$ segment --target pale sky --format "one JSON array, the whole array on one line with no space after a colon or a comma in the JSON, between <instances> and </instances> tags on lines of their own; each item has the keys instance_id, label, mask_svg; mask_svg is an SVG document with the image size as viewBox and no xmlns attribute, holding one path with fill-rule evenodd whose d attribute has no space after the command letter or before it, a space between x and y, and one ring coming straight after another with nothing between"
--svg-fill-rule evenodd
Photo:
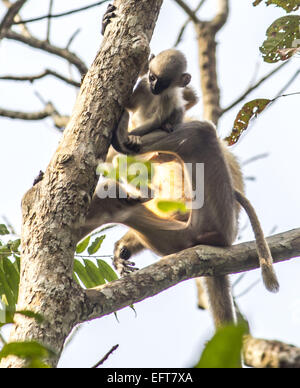
<instances>
[{"instance_id":1,"label":"pale sky","mask_svg":"<svg viewBox=\"0 0 300 388\"><path fill-rule=\"evenodd\" d=\"M199 357L204 344L212 334L212 323L208 312L199 311L196 306L196 289L193 281L189 281L135 305L137 317L129 307L118 313L119 323L113 315L83 325L61 358L60 367L91 367L115 344L120 344L119 349L106 361L105 367L185 367L193 365ZM281 99L260 116L233 151L242 162L260 153L270 153L269 157L246 166L244 170L245 176L256 176L256 182L247 181L247 195L256 208L266 235L277 225L276 233L300 227L300 211L299 154L300 135L298 118L299 96ZM20 232L21 220L20 202L24 193L30 188L35 177L40 171L45 169L57 147L61 135L54 128L51 120L35 122L15 121L0 117L0 133L1 145L0 162L2 188L0 192L0 216L5 215ZM286 15L280 8L260 6L253 9L251 0L231 0L232 9L228 23L218 36L218 68L223 105L227 105L245 90L258 71L257 78L272 70L274 65L264 64L258 50L265 37L265 31L276 18ZM261 283L245 296L237 300L241 310L249 320L253 336L280 340L300 346L300 285L299 281L300 261L296 259L276 266L282 290L278 295L269 294ZM32 85L0 81L0 107L13 110L32 111L40 110L44 107L33 93L38 90L44 99L52 101L61 113L70 114L76 95L77 90L49 77ZM101 44L100 24L106 5L85 12L52 21L52 43L63 47L76 29L82 29L72 45L72 49L90 66ZM47 67L68 75L69 68L66 62L20 44L5 40L0 45L0 74L38 74ZM186 17L179 7L171 0L165 0L151 45L152 52L157 53L172 46ZM250 96L247 101L256 98L273 98L299 68L300 58L296 56L286 68ZM192 84L200 93L195 34L191 24L179 48L186 54L193 79ZM48 1L30 0L22 12L23 19L47 14ZM85 0L55 0L55 12L61 12L93 3ZM109 231L101 252L105 255L112 254L113 244L126 229L122 227ZM224 137L231 129L241 104L221 119L219 131ZM234 291L237 295L260 276L259 271L250 272ZM42 39L46 33L46 22L39 22L30 25L31 32ZM140 268L158 259L151 253L139 255L135 262ZM215 0L208 0L202 12L203 18L213 15ZM285 93L300 92L299 77ZM253 240L253 234L249 226L243 234L243 240ZM201 100L192 113L195 118L201 119ZM5 11L4 6L0 3L0 19ZM194 7L199 1L189 0L189 4ZM242 215L241 225L245 225L246 217ZM76 69L71 72L79 79Z\"/></svg>"}]
</instances>

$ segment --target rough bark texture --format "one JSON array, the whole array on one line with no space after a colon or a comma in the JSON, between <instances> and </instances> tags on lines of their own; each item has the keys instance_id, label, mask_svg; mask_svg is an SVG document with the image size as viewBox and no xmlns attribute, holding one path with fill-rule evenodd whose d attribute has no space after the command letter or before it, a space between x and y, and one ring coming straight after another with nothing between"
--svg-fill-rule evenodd
<instances>
[{"instance_id":1,"label":"rough bark texture","mask_svg":"<svg viewBox=\"0 0 300 388\"><path fill-rule=\"evenodd\" d=\"M25 195L22 206L23 214L21 279L18 309L36 311L44 315L46 321L40 325L32 319L18 316L10 340L19 341L34 339L51 347L57 352L57 357L51 360L52 366L56 365L66 337L81 316L85 293L72 281L72 270L76 239L74 232L75 227L83 223L97 180L96 172L97 161L105 159L113 129L117 124L124 105L131 93L141 67L149 55L149 44L160 9L163 0L116 0L117 16L108 27L101 49L83 82L71 119L58 149L48 167L43 180ZM24 367L25 363L14 358L8 358L2 362L1 367Z\"/></svg>"},{"instance_id":2,"label":"rough bark texture","mask_svg":"<svg viewBox=\"0 0 300 388\"><path fill-rule=\"evenodd\" d=\"M300 369L300 348L277 341L273 341L261 339L256 339L249 336L245 339L244 350L244 361L246 365L255 368L271 368Z\"/></svg>"},{"instance_id":3,"label":"rough bark texture","mask_svg":"<svg viewBox=\"0 0 300 388\"><path fill-rule=\"evenodd\" d=\"M196 277L218 275L224 275L243 272L259 268L259 263L257 255L255 242L250 242L237 245L227 248L222 248L206 246L200 246L188 249L176 254L168 256L156 263L150 266L119 280L97 288L86 291L87 298L85 306L86 308L81 317L82 321L95 318L109 314L117 310L155 295L166 289L175 285L182 281ZM268 241L275 263L281 261L300 256L300 229L299 229L269 237Z\"/></svg>"}]
</instances>

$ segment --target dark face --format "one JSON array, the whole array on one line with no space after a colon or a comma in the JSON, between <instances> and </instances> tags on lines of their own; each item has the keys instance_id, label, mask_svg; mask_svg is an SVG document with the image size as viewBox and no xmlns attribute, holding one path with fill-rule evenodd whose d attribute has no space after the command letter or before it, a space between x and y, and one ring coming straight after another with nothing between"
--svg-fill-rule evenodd
<instances>
[{"instance_id":1,"label":"dark face","mask_svg":"<svg viewBox=\"0 0 300 388\"><path fill-rule=\"evenodd\" d=\"M171 83L171 81L170 79L160 78L151 72L149 74L149 78L150 88L151 92L155 95L159 95L169 87Z\"/></svg>"}]
</instances>

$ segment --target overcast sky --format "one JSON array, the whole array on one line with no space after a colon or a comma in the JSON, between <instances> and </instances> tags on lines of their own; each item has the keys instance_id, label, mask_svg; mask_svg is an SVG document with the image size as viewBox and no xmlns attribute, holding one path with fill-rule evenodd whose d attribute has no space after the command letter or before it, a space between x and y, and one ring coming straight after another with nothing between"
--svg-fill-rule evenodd
<instances>
[{"instance_id":1,"label":"overcast sky","mask_svg":"<svg viewBox=\"0 0 300 388\"><path fill-rule=\"evenodd\" d=\"M119 323L113 315L83 325L72 342L66 349L60 362L60 367L91 367L117 342L121 346L106 363L105 367L184 367L193 365L199 356L204 343L212 336L212 324L209 314L196 309L196 289L193 281L189 281L136 305L137 315L129 308L118 313ZM300 142L299 117L300 95L280 99L258 118L238 145L232 149L242 162L260 153L269 153L267 158L244 167L245 176L254 176L256 181L247 181L247 195L256 208L266 235L276 226L276 233L300 227L299 146ZM61 135L54 128L51 120L36 122L14 121L0 117L1 165L0 216L4 214L20 233L21 219L20 202L23 195L31 186L36 174L45 169L57 147ZM218 66L220 86L222 91L222 104L226 106L243 92L249 85L255 74L257 78L273 69L273 65L264 64L257 48L264 40L266 28L278 17L286 15L280 8L260 6L253 9L251 0L231 0L232 9L228 23L218 36ZM241 310L249 320L253 336L285 341L300 346L300 284L299 279L300 261L295 260L276 266L282 289L278 295L269 294L261 283L245 296L238 300ZM61 113L70 114L75 100L77 90L49 77L32 85L0 81L0 107L13 110L32 111L42 110L43 106L33 92L38 91L44 99L52 101ZM90 66L101 44L100 27L106 6L52 21L52 43L64 47L75 30L81 29L71 48ZM48 67L69 76L69 67L64 61L5 39L0 46L0 74L36 74ZM178 32L187 17L172 0L165 0L151 45L152 52L156 53L173 46ZM296 56L286 68L250 96L248 100L256 98L273 98L299 68L300 58ZM186 54L193 79L192 83L200 95L195 34L191 24L187 30L180 48ZM21 13L24 19L47 14L48 1L30 0ZM90 4L92 0L55 0L55 13ZM113 244L126 229L119 227L108 232L102 251L103 255L112 253ZM225 136L231 129L241 104L222 118L219 127L220 135ZM259 271L252 271L234 290L237 295L260 276ZM46 21L30 24L31 33L43 39L46 33ZM151 253L138 256L136 262L139 267L150 264L158 259ZM203 9L202 18L212 16L216 2L212 0L207 0L207 4ZM285 93L300 92L299 77ZM253 235L249 225L243 233L243 240L253 240ZM194 118L201 119L201 101L193 111ZM5 12L4 6L0 3L0 20ZM76 69L71 69L75 79L80 79ZM194 7L199 1L189 0L189 4ZM245 226L246 218L242 215L241 226Z\"/></svg>"}]
</instances>

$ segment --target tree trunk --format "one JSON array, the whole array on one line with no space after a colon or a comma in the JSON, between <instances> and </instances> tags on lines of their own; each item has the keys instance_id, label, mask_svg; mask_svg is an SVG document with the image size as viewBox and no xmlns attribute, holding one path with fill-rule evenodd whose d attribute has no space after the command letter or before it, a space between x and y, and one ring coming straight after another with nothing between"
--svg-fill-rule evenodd
<instances>
[{"instance_id":1,"label":"tree trunk","mask_svg":"<svg viewBox=\"0 0 300 388\"><path fill-rule=\"evenodd\" d=\"M24 197L22 205L23 214L21 276L18 309L39 312L46 320L41 324L32 319L17 315L15 324L12 331L10 341L35 340L50 347L56 352L57 356L50 361L52 366L56 366L66 338L72 329L78 322L84 307L85 294L72 279L74 253L77 241L74 231L84 222L92 195L97 182L96 169L99 160L105 160L113 130L117 124L126 101L130 95L142 64L147 60L149 53L149 44L163 0L115 0L116 16L108 26L100 51L84 80L71 118L60 144L47 169L43 180L31 189ZM25 360L10 357L3 360L1 364L2 368L26 367Z\"/></svg>"}]
</instances>

